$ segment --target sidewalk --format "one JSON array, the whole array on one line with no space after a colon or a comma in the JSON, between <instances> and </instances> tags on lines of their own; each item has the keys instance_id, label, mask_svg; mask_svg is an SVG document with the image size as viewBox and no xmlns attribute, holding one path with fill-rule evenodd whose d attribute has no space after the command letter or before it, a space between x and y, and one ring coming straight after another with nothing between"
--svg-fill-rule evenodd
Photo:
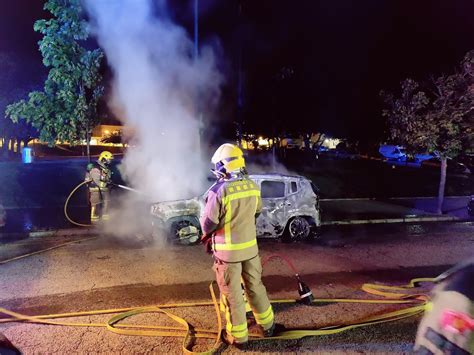
<instances>
[{"instance_id":1,"label":"sidewalk","mask_svg":"<svg viewBox=\"0 0 474 355\"><path fill-rule=\"evenodd\" d=\"M331 199L321 200L322 216L323 225L348 224L391 223L417 222L440 221L469 221L474 219L468 215L466 206L469 200L469 196L456 196L452 197L446 197L443 204L443 215L436 214L437 197L373 199Z\"/></svg>"},{"instance_id":2,"label":"sidewalk","mask_svg":"<svg viewBox=\"0 0 474 355\"><path fill-rule=\"evenodd\" d=\"M23 237L33 236L43 234L52 233L61 230L75 229L77 227L68 222L64 215L63 207L49 207L51 208L5 209L6 215L5 225L0 228L0 241L17 240ZM80 223L88 224L87 218L89 213L87 206L83 207L70 207L68 212L72 218Z\"/></svg>"}]
</instances>

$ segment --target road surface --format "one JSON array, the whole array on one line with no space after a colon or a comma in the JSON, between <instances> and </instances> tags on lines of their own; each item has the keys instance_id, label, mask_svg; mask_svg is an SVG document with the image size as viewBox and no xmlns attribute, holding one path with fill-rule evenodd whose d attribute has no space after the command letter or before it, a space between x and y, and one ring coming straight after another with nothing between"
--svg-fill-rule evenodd
<instances>
[{"instance_id":1,"label":"road surface","mask_svg":"<svg viewBox=\"0 0 474 355\"><path fill-rule=\"evenodd\" d=\"M103 236L96 239L70 245L26 258L0 265L0 305L5 308L30 315L49 314L78 311L130 307L179 302L201 302L210 300L208 285L213 279L211 268L212 261L200 246L189 247L171 246L162 241L149 241L130 238L121 240ZM445 224L438 228L427 229L422 225L384 228L380 226L355 229L333 228L328 231L325 242L283 244L275 241L261 241L260 246L262 259L274 253L280 253L289 257L317 298L367 298L359 287L365 282L378 282L398 285L403 284L416 277L434 277L459 261L471 256L474 249L474 226L466 224ZM0 331L25 354L42 353L181 353L181 338L127 336L114 334L102 328L85 328L15 323L0 324ZM257 352L370 353L410 353L419 319L414 318L403 321L349 331L338 335L305 338L300 340L252 342L249 350ZM287 327L313 329L336 324L355 322L367 316L395 309L399 306L386 305L336 304L298 305L275 305L276 319ZM295 279L286 266L277 260L272 260L264 266L264 281L271 299L298 298ZM210 306L172 310L196 327L215 329L215 316ZM65 242L56 238L34 239L8 244L10 256L14 254L15 244L26 252ZM141 324L172 324L161 315L145 314L126 321ZM111 315L82 317L73 321L92 322L105 322ZM199 339L192 350L203 351L212 347L213 341ZM223 346L219 349L224 353L238 352L236 348ZM329 247L331 239L338 247ZM2 251L1 256L4 261L7 252Z\"/></svg>"}]
</instances>

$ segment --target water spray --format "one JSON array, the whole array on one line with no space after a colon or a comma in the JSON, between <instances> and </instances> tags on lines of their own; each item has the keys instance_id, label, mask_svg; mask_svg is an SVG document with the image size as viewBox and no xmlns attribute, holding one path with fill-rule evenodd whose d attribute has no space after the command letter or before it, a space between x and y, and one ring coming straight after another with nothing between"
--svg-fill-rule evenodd
<instances>
[{"instance_id":1,"label":"water spray","mask_svg":"<svg viewBox=\"0 0 474 355\"><path fill-rule=\"evenodd\" d=\"M91 180L86 180L77 185L71 192L68 196L66 200L63 208L64 214L67 220L71 223L78 226L83 227L92 227L92 224L89 224L79 223L75 221L69 216L68 211L68 205L71 198L74 193L82 186L87 184L91 182ZM110 182L109 184L116 187L136 193L143 196L147 195L143 192L139 190L123 185Z\"/></svg>"},{"instance_id":2,"label":"water spray","mask_svg":"<svg viewBox=\"0 0 474 355\"><path fill-rule=\"evenodd\" d=\"M137 193L138 194L145 195L145 193L144 192L127 186L119 184L111 183L109 183L110 185L126 190Z\"/></svg>"}]
</instances>

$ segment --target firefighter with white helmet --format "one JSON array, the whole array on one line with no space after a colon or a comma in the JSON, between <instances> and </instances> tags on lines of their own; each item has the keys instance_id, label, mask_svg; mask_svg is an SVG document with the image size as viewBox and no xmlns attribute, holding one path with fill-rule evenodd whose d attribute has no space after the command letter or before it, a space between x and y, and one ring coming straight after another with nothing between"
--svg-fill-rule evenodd
<instances>
[{"instance_id":1,"label":"firefighter with white helmet","mask_svg":"<svg viewBox=\"0 0 474 355\"><path fill-rule=\"evenodd\" d=\"M258 251L255 220L261 210L262 204L258 185L249 178L246 171L243 153L239 147L233 144L226 143L220 146L216 151L211 160L214 165L213 173L218 177L218 181L209 190L201 223L203 234L202 240L208 252L212 253L214 257L214 269L226 315L226 326L223 336L225 342L240 347L244 346L248 340L248 329L244 298L242 293L241 280L243 281L248 300L257 324L265 337L273 335L275 327L273 310L261 279L262 267Z\"/></svg>"},{"instance_id":2,"label":"firefighter with white helmet","mask_svg":"<svg viewBox=\"0 0 474 355\"><path fill-rule=\"evenodd\" d=\"M421 321L418 329L415 346L415 353L420 354L474 354L474 258L471 258L458 264L441 275L437 277L436 281L438 284L433 291L434 296L430 306Z\"/></svg>"},{"instance_id":3,"label":"firefighter with white helmet","mask_svg":"<svg viewBox=\"0 0 474 355\"><path fill-rule=\"evenodd\" d=\"M111 182L111 177L112 173L110 165L113 159L113 154L107 151L103 151L99 156L97 163L89 163L87 166L87 170L85 178L85 181L89 181L88 188L89 186L89 200L91 207L91 223L97 223L100 219L105 220L109 219L108 210L110 195L109 185Z\"/></svg>"}]
</instances>

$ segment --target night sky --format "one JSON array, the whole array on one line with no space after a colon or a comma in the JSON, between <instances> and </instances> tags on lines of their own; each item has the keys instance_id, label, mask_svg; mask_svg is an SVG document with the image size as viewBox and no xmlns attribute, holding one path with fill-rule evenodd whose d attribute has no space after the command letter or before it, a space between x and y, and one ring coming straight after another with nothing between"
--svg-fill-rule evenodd
<instances>
[{"instance_id":1,"label":"night sky","mask_svg":"<svg viewBox=\"0 0 474 355\"><path fill-rule=\"evenodd\" d=\"M381 103L378 94L381 89L395 90L402 79L409 77L425 81L432 75L452 72L467 51L474 48L474 0L308 0L304 1L276 0L201 0L200 41L219 47L220 66L226 80L217 114L224 130L232 131L234 121L244 120L246 130L271 134L272 130L292 132L305 131L322 131L333 135L362 139L377 139L382 133ZM12 84L22 86L32 83L41 84L45 74L36 42L41 38L32 28L34 21L46 15L39 0L16 0L2 3L0 15L0 53L6 53L15 62L18 81ZM192 0L173 0L169 14L192 34ZM237 108L239 66L242 71L242 107Z\"/></svg>"}]
</instances>

